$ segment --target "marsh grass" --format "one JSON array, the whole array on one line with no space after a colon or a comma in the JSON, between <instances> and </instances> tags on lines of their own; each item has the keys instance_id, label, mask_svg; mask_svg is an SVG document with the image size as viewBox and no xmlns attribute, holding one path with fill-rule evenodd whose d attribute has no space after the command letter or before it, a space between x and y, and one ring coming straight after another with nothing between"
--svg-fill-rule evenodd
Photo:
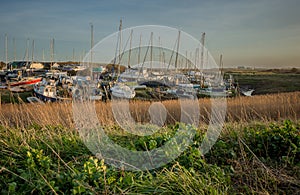
<instances>
[{"instance_id":1,"label":"marsh grass","mask_svg":"<svg viewBox=\"0 0 300 195\"><path fill-rule=\"evenodd\" d=\"M300 113L300 92L295 92L291 93L286 93L248 97L227 98L226 122L239 122L262 121L279 121L285 119L298 120ZM74 124L72 107L72 103L54 103L42 105L40 104L23 104L2 104L0 108L0 125L12 127L25 127L29 125L36 124L42 126L51 124L52 125L61 125L68 128L74 128ZM129 101L130 114L134 121L141 123L148 123L150 120L150 116L148 110L152 102L148 101L136 101ZM112 102L105 103L103 102L96 102L94 108L97 114L98 119L101 125L108 126L117 124L112 110ZM180 102L176 100L168 100L161 102L167 110L167 117L164 125L173 124L180 121L181 113ZM203 99L199 99L199 110L200 112L199 125L204 124L208 124L210 119L212 102L208 97Z\"/></svg>"},{"instance_id":2,"label":"marsh grass","mask_svg":"<svg viewBox=\"0 0 300 195\"><path fill-rule=\"evenodd\" d=\"M226 121L221 135L209 153L203 156L198 150L208 126L211 109L211 99L200 99L199 103L201 118L194 140L193 144L176 159L163 167L155 170L140 172L127 171L106 165L104 161L96 159L84 144L75 128L71 103L58 103L41 105L37 104L1 104L0 121L0 193L7 194L108 194L221 194L295 194L300 193L300 146L299 117L300 109L299 102L300 92L288 93L227 99L227 108ZM167 110L167 120L162 130L150 136L145 137L133 136L129 137L127 133L117 125L111 110L111 102L106 103L100 102L95 104L96 113L100 123L104 125L105 130L111 138L122 146L135 150L141 149L146 150L152 147L159 147L163 139L172 136L180 119L180 103L175 100L161 102ZM136 101L130 101L130 114L137 122L146 123L150 120L148 110L152 102Z\"/></svg>"}]
</instances>

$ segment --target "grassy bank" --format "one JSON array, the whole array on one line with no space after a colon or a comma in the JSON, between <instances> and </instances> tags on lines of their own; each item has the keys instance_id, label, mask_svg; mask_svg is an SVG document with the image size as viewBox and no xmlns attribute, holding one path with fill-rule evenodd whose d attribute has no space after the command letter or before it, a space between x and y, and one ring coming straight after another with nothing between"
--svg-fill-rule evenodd
<instances>
[{"instance_id":1,"label":"grassy bank","mask_svg":"<svg viewBox=\"0 0 300 195\"><path fill-rule=\"evenodd\" d=\"M14 93L8 90L0 90L0 97L1 95L0 101L1 99L0 103L3 104L11 103L15 104L27 102L27 97L33 96L33 92L31 91L19 93Z\"/></svg>"},{"instance_id":2,"label":"grassy bank","mask_svg":"<svg viewBox=\"0 0 300 195\"><path fill-rule=\"evenodd\" d=\"M265 72L239 72L225 73L225 77L228 77L228 74L232 74L234 79L238 82L240 88L247 88L254 89L253 95L269 94L287 92L300 91L300 73L296 72L286 72L288 73L282 72L267 71Z\"/></svg>"},{"instance_id":3,"label":"grassy bank","mask_svg":"<svg viewBox=\"0 0 300 195\"><path fill-rule=\"evenodd\" d=\"M23 128L0 127L0 140L1 144L0 161L0 185L1 193L22 194L109 194L153 194L247 194L295 194L300 193L300 124L287 120L279 123L227 123L220 138L213 147L211 151L204 156L200 154L198 149L202 141L205 127L195 129L196 133L193 139L193 144L178 157L168 164L158 169L150 171L126 171L114 168L95 158L85 146L76 131L60 126L44 126L34 125ZM177 129L178 125L166 127L164 133L157 133L151 136L143 137L114 133L122 131L117 127L113 126L106 130L112 140L132 150L145 150L159 147L164 144Z\"/></svg>"},{"instance_id":4,"label":"grassy bank","mask_svg":"<svg viewBox=\"0 0 300 195\"><path fill-rule=\"evenodd\" d=\"M227 107L226 122L219 138L211 150L206 155L201 155L199 150L210 119L211 109L211 99L199 99L200 119L199 126L194 128L195 134L191 145L178 157L166 165L157 169L148 171L127 171L112 167L103 160L98 160L87 148L75 128L71 104L65 103L58 103L41 105L25 104L5 104L0 107L0 193L5 194L149 194L155 193L160 194L295 194L300 193L300 125L299 121L300 105L300 92L232 98L226 99ZM117 125L113 115L111 102L106 103L100 102L95 104L95 110L100 123L105 126L105 131L109 138L119 145L128 149L136 151L146 151L161 147L177 132L181 115L179 102L175 100L161 102L167 110L167 118L166 122L161 130L149 136L138 136L127 133ZM135 120L141 122L149 122L148 110L152 102L136 101L129 101L130 113Z\"/></svg>"}]
</instances>

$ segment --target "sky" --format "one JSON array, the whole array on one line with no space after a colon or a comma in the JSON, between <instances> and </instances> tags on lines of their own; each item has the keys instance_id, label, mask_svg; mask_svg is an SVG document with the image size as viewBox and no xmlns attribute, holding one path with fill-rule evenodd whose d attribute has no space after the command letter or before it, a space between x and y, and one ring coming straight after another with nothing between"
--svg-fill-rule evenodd
<instances>
[{"instance_id":1,"label":"sky","mask_svg":"<svg viewBox=\"0 0 300 195\"><path fill-rule=\"evenodd\" d=\"M300 68L300 0L253 0L249 1L241 0L212 0L208 1L198 0L101 0L89 1L75 0L71 1L45 0L18 0L12 1L0 0L0 61L6 61L5 49L6 35L8 42L8 61L19 60L25 60L27 47L30 53L34 39L34 60L50 60L50 40L54 38L55 57L56 61L74 60L80 60L90 48L91 23L94 28L94 43L98 42L107 36L117 31L119 26L119 20L122 19L124 28L142 25L162 25L177 28L200 40L202 32L206 33L205 45L217 62L222 53L224 67L233 67L242 66L258 68L272 67L277 68L288 68L293 67Z\"/></svg>"}]
</instances>

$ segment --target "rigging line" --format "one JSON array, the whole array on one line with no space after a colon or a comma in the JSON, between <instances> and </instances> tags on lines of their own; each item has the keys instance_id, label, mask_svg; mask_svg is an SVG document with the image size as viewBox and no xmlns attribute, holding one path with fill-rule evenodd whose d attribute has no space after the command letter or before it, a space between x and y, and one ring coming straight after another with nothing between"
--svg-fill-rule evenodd
<instances>
[{"instance_id":1,"label":"rigging line","mask_svg":"<svg viewBox=\"0 0 300 195\"><path fill-rule=\"evenodd\" d=\"M127 46L130 39L130 37L128 38L125 44L125 45L122 50L121 54L118 55L117 52L118 54L118 49L120 44L119 41L120 37L120 33L118 33L117 42L115 54L115 58L113 60L113 64L116 64L116 59L119 58L121 62L123 56L125 52L125 50Z\"/></svg>"},{"instance_id":2,"label":"rigging line","mask_svg":"<svg viewBox=\"0 0 300 195\"><path fill-rule=\"evenodd\" d=\"M167 71L169 68L174 54L175 48L177 45L178 43L179 45L179 41L178 38L177 38L174 45L170 59L168 64Z\"/></svg>"},{"instance_id":3,"label":"rigging line","mask_svg":"<svg viewBox=\"0 0 300 195\"><path fill-rule=\"evenodd\" d=\"M144 57L144 61L143 59L141 70L143 69L145 61L146 61L147 55L148 53L151 40L151 37L150 37L146 52ZM142 71L139 71L138 80L139 80L141 72Z\"/></svg>"},{"instance_id":4,"label":"rigging line","mask_svg":"<svg viewBox=\"0 0 300 195\"><path fill-rule=\"evenodd\" d=\"M117 42L115 54L115 59L114 57L113 61L114 66L116 63L117 55L119 44L119 40L120 32L118 33Z\"/></svg>"},{"instance_id":5,"label":"rigging line","mask_svg":"<svg viewBox=\"0 0 300 195\"><path fill-rule=\"evenodd\" d=\"M115 56L114 63L115 64L117 57L119 58L119 62L118 66L119 68L117 69L120 69L121 61L123 57L125 52L125 48L126 48L130 39L130 35L126 42L124 47L123 48L121 52L121 54L119 54L119 56ZM117 55L118 49L119 44L117 44L116 51L116 55ZM117 80L118 81L120 74L121 73L118 73ZM118 39L119 41L119 36Z\"/></svg>"},{"instance_id":6,"label":"rigging line","mask_svg":"<svg viewBox=\"0 0 300 195\"><path fill-rule=\"evenodd\" d=\"M113 62L114 66L116 64L116 60L118 55L117 54L119 49L119 53L120 51L119 47L121 47L118 45L122 43L119 43L119 42L121 38L120 39L121 36L122 20L120 20L119 30L118 33L117 42L115 54L115 59L114 57Z\"/></svg>"},{"instance_id":7,"label":"rigging line","mask_svg":"<svg viewBox=\"0 0 300 195\"><path fill-rule=\"evenodd\" d=\"M120 61L121 61L123 56L124 56L125 50L129 42L130 38L130 36L129 36L126 42L124 47L123 48L122 52L119 57L120 57Z\"/></svg>"}]
</instances>

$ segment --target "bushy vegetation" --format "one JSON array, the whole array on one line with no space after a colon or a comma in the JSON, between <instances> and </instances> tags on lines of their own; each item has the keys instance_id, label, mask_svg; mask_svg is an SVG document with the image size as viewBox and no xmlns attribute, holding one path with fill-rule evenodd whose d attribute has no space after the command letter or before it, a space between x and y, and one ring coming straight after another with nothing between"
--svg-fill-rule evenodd
<instances>
[{"instance_id":1,"label":"bushy vegetation","mask_svg":"<svg viewBox=\"0 0 300 195\"><path fill-rule=\"evenodd\" d=\"M296 194L300 192L300 124L295 121L286 120L281 122L249 123L227 123L220 137L209 153L202 155L198 151L206 130L205 126L195 129L196 133L192 143L178 158L161 168L147 171L128 171L112 167L104 161L93 156L83 143L77 131L58 125L53 126L32 124L26 128L18 127L0 126L0 188L2 194L119 194L238 194L242 193L249 194ZM174 135L178 128L178 124L166 127L160 132L145 137L131 136L125 133L117 126L108 126L106 132L110 138L119 144L132 150L146 150L160 147L167 140Z\"/></svg>"}]
</instances>

